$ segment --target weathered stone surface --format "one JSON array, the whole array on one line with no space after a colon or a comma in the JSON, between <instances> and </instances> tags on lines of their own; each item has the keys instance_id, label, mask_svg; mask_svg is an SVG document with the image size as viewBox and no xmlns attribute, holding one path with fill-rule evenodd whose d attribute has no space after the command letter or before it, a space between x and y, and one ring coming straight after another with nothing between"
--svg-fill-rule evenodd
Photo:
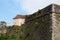
<instances>
[{"instance_id":1,"label":"weathered stone surface","mask_svg":"<svg viewBox=\"0 0 60 40\"><path fill-rule=\"evenodd\" d=\"M55 40L60 40L60 14L55 14L56 21L54 22L56 23L55 26L56 26L55 29Z\"/></svg>"},{"instance_id":2,"label":"weathered stone surface","mask_svg":"<svg viewBox=\"0 0 60 40\"><path fill-rule=\"evenodd\" d=\"M26 28L29 27L30 31L29 30L28 36L26 36L25 40L59 40L60 38L60 34L59 36L60 32L60 26L59 28L60 24L60 17L59 19L60 15L60 14L57 13L60 13L60 6L58 5L53 4L51 5L50 5L46 7L41 10L38 11L33 14L26 17L26 23L25 21L26 27ZM53 16L53 14L54 14L54 15Z\"/></svg>"},{"instance_id":3,"label":"weathered stone surface","mask_svg":"<svg viewBox=\"0 0 60 40\"><path fill-rule=\"evenodd\" d=\"M60 5L55 5L54 3L54 12L56 13L60 13Z\"/></svg>"}]
</instances>

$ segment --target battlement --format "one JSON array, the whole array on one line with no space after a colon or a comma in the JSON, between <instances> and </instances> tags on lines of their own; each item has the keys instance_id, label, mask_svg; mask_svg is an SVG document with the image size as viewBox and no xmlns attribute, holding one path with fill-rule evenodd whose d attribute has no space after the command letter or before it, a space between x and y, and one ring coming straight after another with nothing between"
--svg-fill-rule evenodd
<instances>
[{"instance_id":1,"label":"battlement","mask_svg":"<svg viewBox=\"0 0 60 40\"><path fill-rule=\"evenodd\" d=\"M60 13L60 5L52 4L48 6L40 10L39 10L31 15L30 15L26 17L26 21L28 21L38 18L36 17L40 17L51 13Z\"/></svg>"}]
</instances>

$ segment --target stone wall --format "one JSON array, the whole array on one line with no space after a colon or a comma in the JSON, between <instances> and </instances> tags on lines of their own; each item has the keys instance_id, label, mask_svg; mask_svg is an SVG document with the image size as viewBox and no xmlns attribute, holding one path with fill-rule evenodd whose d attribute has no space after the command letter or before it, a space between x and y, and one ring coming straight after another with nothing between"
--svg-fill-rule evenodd
<instances>
[{"instance_id":1,"label":"stone wall","mask_svg":"<svg viewBox=\"0 0 60 40\"><path fill-rule=\"evenodd\" d=\"M31 39L30 37L34 38L32 39L34 40L51 40L52 34L52 30L51 32L52 28L51 27L52 23L51 18L51 14L47 14L41 17L39 17L31 21L26 23L26 27L29 27L30 30L29 35L26 39L27 40Z\"/></svg>"},{"instance_id":2,"label":"stone wall","mask_svg":"<svg viewBox=\"0 0 60 40\"><path fill-rule=\"evenodd\" d=\"M60 28L59 30L60 26L59 28L60 24L60 17L59 19L60 15L59 12L60 14L60 6L58 5L53 4L51 5L50 5L38 11L33 14L26 17L25 27L23 29L23 33L25 40L59 40L60 38L59 39L60 35L59 36L60 32L60 30L59 32Z\"/></svg>"},{"instance_id":3,"label":"stone wall","mask_svg":"<svg viewBox=\"0 0 60 40\"><path fill-rule=\"evenodd\" d=\"M52 5L49 6L43 9L38 11L33 14L26 17L25 28L22 30L24 30L23 33L25 40L52 40Z\"/></svg>"},{"instance_id":4,"label":"stone wall","mask_svg":"<svg viewBox=\"0 0 60 40\"><path fill-rule=\"evenodd\" d=\"M60 40L60 14L58 13L56 13L54 14L55 18L53 21L54 21L53 24L54 24L53 28L54 34L53 32L54 36L54 40Z\"/></svg>"}]
</instances>

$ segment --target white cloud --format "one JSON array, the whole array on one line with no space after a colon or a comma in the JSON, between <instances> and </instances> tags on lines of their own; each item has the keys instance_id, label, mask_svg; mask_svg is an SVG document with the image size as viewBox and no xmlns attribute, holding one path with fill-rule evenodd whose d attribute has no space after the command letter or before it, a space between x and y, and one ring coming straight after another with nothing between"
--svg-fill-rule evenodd
<instances>
[{"instance_id":1,"label":"white cloud","mask_svg":"<svg viewBox=\"0 0 60 40\"><path fill-rule=\"evenodd\" d=\"M59 4L60 6L60 0L54 0L54 1L55 4Z\"/></svg>"},{"instance_id":2,"label":"white cloud","mask_svg":"<svg viewBox=\"0 0 60 40\"><path fill-rule=\"evenodd\" d=\"M20 3L23 10L24 10L28 13L26 14L31 14L38 10L43 8L48 5L53 3L58 4L60 4L60 0L13 0L13 2L18 3Z\"/></svg>"},{"instance_id":3,"label":"white cloud","mask_svg":"<svg viewBox=\"0 0 60 40\"><path fill-rule=\"evenodd\" d=\"M58 3L59 2L60 4L59 0L23 0L22 3L22 8L28 13L26 14L31 14L38 10L39 9L43 8L48 5L54 3Z\"/></svg>"},{"instance_id":4,"label":"white cloud","mask_svg":"<svg viewBox=\"0 0 60 40\"><path fill-rule=\"evenodd\" d=\"M40 9L52 3L52 1L50 0L23 0L22 8L25 10L26 10L27 14L31 14L38 10L39 9Z\"/></svg>"}]
</instances>

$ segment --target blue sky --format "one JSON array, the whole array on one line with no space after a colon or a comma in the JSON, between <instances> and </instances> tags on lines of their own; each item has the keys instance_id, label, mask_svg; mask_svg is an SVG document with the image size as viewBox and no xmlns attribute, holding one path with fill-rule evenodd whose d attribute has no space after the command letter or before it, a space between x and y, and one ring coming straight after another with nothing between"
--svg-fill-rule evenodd
<instances>
[{"instance_id":1,"label":"blue sky","mask_svg":"<svg viewBox=\"0 0 60 40\"><path fill-rule=\"evenodd\" d=\"M0 21L6 21L7 23L7 25L12 25L13 23L13 18L18 14L24 15L28 14L32 14L33 13L39 9L41 9L48 5L49 5L53 3L58 4L60 5L60 0L0 0Z\"/></svg>"}]
</instances>

